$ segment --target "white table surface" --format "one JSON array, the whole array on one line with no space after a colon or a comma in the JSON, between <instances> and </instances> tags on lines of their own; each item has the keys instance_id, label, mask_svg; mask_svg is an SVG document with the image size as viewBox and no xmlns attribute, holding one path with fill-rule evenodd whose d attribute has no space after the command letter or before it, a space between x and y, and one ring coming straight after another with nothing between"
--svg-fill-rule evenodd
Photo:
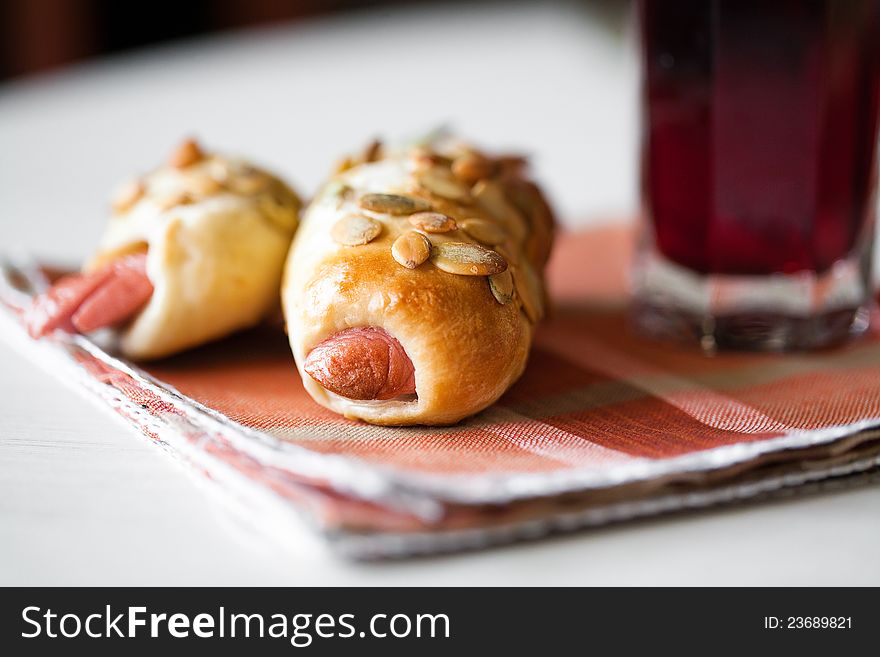
<instances>
[{"instance_id":1,"label":"white table surface","mask_svg":"<svg viewBox=\"0 0 880 657\"><path fill-rule=\"evenodd\" d=\"M0 249L20 247L66 262L76 262L90 251L103 225L108 190L127 175L153 166L182 134L196 134L212 147L249 156L276 169L307 194L313 190L339 154L359 146L375 133L402 138L446 121L490 146L522 146L533 154L538 175L546 182L564 219L571 224L631 213L635 206L636 72L630 34L607 29L590 11L563 4L510 8L509 4L468 9L392 9L221 36L94 62L53 74L0 86ZM393 563L355 564L334 557L304 529L293 545L280 546L245 533L190 475L156 448L0 343L0 584L500 585L771 584L880 584L880 486L798 499L653 520L477 553Z\"/></svg>"}]
</instances>

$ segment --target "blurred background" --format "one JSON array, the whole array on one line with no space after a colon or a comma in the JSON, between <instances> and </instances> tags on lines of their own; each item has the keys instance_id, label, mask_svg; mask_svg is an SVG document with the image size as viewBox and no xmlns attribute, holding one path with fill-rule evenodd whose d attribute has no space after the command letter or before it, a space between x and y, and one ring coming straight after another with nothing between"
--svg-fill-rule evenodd
<instances>
[{"instance_id":1,"label":"blurred background","mask_svg":"<svg viewBox=\"0 0 880 657\"><path fill-rule=\"evenodd\" d=\"M535 174L548 188L564 222L570 225L630 218L636 209L637 75L631 8L626 0L525 2L441 2L342 0L233 0L141 3L106 0L4 0L0 5L0 189L5 211L0 218L4 239L47 256L76 260L91 251L105 221L107 199L118 182L158 164L183 136L195 135L212 149L243 155L276 170L306 196L312 194L338 158L377 136L399 141L445 124L488 149L518 150L531 156Z\"/></svg>"},{"instance_id":2,"label":"blurred background","mask_svg":"<svg viewBox=\"0 0 880 657\"><path fill-rule=\"evenodd\" d=\"M91 57L149 46L154 44L246 27L292 22L313 17L357 11L392 12L395 7L426 5L430 3L413 0L189 0L182 2L127 3L110 0L4 0L0 7L0 78L8 78L46 70ZM584 0L582 5L592 9L595 16L611 24L620 24L628 12L626 0ZM446 2L464 8L475 2Z\"/></svg>"},{"instance_id":3,"label":"blurred background","mask_svg":"<svg viewBox=\"0 0 880 657\"><path fill-rule=\"evenodd\" d=\"M3 46L0 76L7 78L46 70L76 61L109 53L119 52L163 42L244 27L294 21L309 17L332 14L350 10L388 7L395 4L408 4L404 0L379 2L364 0L189 0L183 2L135 3L106 0L5 0L0 6L0 42Z\"/></svg>"}]
</instances>

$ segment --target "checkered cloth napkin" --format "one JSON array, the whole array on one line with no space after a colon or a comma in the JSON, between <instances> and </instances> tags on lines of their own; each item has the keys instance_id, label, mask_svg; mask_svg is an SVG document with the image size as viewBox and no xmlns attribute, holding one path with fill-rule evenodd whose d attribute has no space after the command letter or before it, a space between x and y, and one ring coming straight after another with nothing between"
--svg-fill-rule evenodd
<instances>
[{"instance_id":1,"label":"checkered cloth napkin","mask_svg":"<svg viewBox=\"0 0 880 657\"><path fill-rule=\"evenodd\" d=\"M36 267L4 265L2 333L47 368L125 418L131 425L194 469L242 515L271 533L280 533L304 518L345 555L368 558L472 548L625 519L822 486L816 483L876 480L880 471L880 332L875 331L839 349L785 355L728 354L706 357L694 349L641 340L626 329L624 276L632 241L630 230L618 227L561 237L548 275L556 311L539 330L525 375L495 406L452 428L382 428L347 420L313 403L301 386L283 333L264 327L177 357L139 367L115 357L94 341L78 335L31 342L18 323L18 312L41 277Z\"/></svg>"}]
</instances>

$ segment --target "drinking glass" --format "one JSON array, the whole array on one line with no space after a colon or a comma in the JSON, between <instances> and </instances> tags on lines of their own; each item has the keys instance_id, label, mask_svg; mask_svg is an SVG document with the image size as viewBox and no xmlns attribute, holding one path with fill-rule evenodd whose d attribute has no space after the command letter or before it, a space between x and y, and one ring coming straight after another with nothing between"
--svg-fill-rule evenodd
<instances>
[{"instance_id":1,"label":"drinking glass","mask_svg":"<svg viewBox=\"0 0 880 657\"><path fill-rule=\"evenodd\" d=\"M704 349L731 348L780 350L818 347L841 341L866 328L871 297L871 266L874 229L880 47L880 1L870 0L641 0L639 4L643 69L642 92L643 130L641 162L643 217L634 275L633 320L648 335L697 341Z\"/></svg>"}]
</instances>

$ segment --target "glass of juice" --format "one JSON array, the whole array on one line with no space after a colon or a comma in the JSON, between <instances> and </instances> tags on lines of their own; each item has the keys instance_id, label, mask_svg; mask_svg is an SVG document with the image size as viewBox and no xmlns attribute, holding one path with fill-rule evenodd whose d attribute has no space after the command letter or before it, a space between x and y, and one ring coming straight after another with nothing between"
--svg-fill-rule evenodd
<instances>
[{"instance_id":1,"label":"glass of juice","mask_svg":"<svg viewBox=\"0 0 880 657\"><path fill-rule=\"evenodd\" d=\"M840 342L866 329L872 297L871 272L875 207L878 94L880 87L880 0L639 0L643 68L642 89L643 128L641 162L643 216L634 278L633 321L639 330L653 336L691 340L710 351L718 348L782 350L812 348Z\"/></svg>"}]
</instances>

